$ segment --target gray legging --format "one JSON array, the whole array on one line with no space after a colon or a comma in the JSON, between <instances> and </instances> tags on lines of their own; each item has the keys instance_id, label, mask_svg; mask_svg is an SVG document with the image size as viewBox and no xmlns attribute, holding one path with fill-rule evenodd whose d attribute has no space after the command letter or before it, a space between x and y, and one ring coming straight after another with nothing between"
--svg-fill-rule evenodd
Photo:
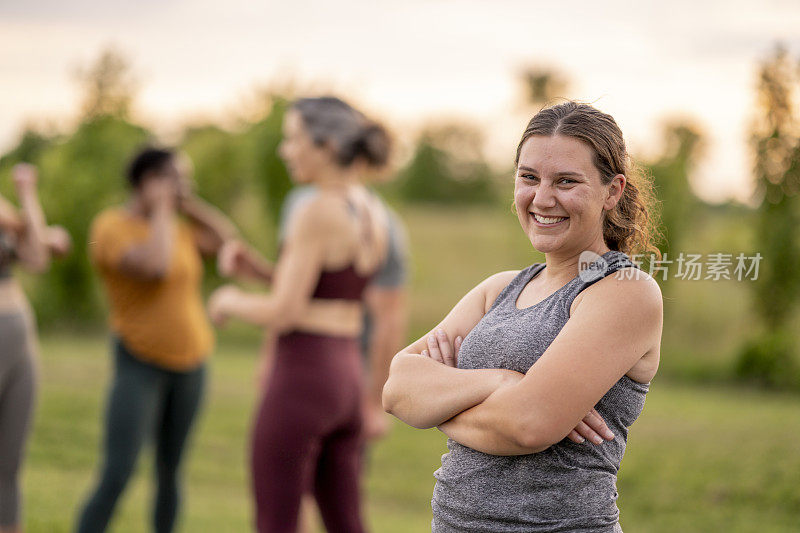
<instances>
[{"instance_id":1,"label":"gray legging","mask_svg":"<svg viewBox=\"0 0 800 533\"><path fill-rule=\"evenodd\" d=\"M205 365L186 372L172 372L141 361L117 339L114 346L115 358L115 371L106 411L106 422L104 439L105 458L99 482L82 511L77 527L78 533L85 533L105 531L117 502L133 471L143 442L155 436L157 482L157 490L153 519L153 529L158 533L171 532L174 526L180 501L179 480L179 468L187 439L200 404L204 385Z\"/></svg>"},{"instance_id":2,"label":"gray legging","mask_svg":"<svg viewBox=\"0 0 800 533\"><path fill-rule=\"evenodd\" d=\"M21 497L19 487L19 471L23 456L33 410L35 391L35 371L33 359L33 329L27 312L11 312L0 314L0 392L0 527L7 528L18 525L20 518Z\"/></svg>"}]
</instances>

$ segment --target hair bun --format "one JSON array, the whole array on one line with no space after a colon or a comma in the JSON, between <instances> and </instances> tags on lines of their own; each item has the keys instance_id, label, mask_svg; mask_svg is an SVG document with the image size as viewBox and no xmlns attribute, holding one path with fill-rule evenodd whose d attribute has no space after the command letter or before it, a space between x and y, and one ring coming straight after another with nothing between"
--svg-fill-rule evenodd
<instances>
[{"instance_id":1,"label":"hair bun","mask_svg":"<svg viewBox=\"0 0 800 533\"><path fill-rule=\"evenodd\" d=\"M360 159L373 167L380 167L388 162L391 145L390 138L386 130L380 125L368 119L360 112L339 98L327 96L312 98L303 98L296 101L291 107L300 113L307 130L316 145L321 146L328 143L335 147L337 162L345 168Z\"/></svg>"},{"instance_id":2,"label":"hair bun","mask_svg":"<svg viewBox=\"0 0 800 533\"><path fill-rule=\"evenodd\" d=\"M383 166L388 162L391 146L391 140L385 128L374 122L368 122L361 131L359 146L361 155L366 159L370 166L379 167Z\"/></svg>"}]
</instances>

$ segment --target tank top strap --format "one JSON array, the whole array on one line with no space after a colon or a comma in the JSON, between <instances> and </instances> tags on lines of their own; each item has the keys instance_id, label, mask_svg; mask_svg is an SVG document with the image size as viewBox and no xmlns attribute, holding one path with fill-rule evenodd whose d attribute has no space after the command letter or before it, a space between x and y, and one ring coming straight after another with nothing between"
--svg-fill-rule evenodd
<instances>
[{"instance_id":1,"label":"tank top strap","mask_svg":"<svg viewBox=\"0 0 800 533\"><path fill-rule=\"evenodd\" d=\"M572 303L579 293L604 278L624 268L633 267L641 270L639 266L631 260L629 256L623 252L611 250L589 262L583 265L579 275L567 285L561 297L568 311Z\"/></svg>"},{"instance_id":2,"label":"tank top strap","mask_svg":"<svg viewBox=\"0 0 800 533\"><path fill-rule=\"evenodd\" d=\"M367 247L374 245L375 238L372 226L372 216L369 211L369 207L363 206L358 206L350 197L346 197L345 201L348 211L355 219L359 228L359 239L362 246ZM372 198L375 194L368 190L368 195Z\"/></svg>"},{"instance_id":3,"label":"tank top strap","mask_svg":"<svg viewBox=\"0 0 800 533\"><path fill-rule=\"evenodd\" d=\"M498 307L504 307L510 305L515 305L518 297L521 291L536 274L545 267L545 263L535 263L521 270L499 294L490 308L489 313Z\"/></svg>"}]
</instances>

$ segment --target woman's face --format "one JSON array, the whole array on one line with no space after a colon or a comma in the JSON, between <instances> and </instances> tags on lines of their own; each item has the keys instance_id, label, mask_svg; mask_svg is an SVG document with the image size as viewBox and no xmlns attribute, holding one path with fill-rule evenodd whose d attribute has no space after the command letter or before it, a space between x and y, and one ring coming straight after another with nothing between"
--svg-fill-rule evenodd
<instances>
[{"instance_id":1,"label":"woman's face","mask_svg":"<svg viewBox=\"0 0 800 533\"><path fill-rule=\"evenodd\" d=\"M138 193L147 208L151 208L166 200L177 206L179 198L189 184L188 177L185 171L184 162L173 156L156 171L148 172L143 178L138 188Z\"/></svg>"},{"instance_id":2,"label":"woman's face","mask_svg":"<svg viewBox=\"0 0 800 533\"><path fill-rule=\"evenodd\" d=\"M625 181L624 175L616 175L608 185L601 184L600 174L593 162L593 150L581 141L570 137L557 135L553 136L533 136L527 139L522 147L515 180L515 206L520 223L535 249L544 253L580 254L584 250L598 251L605 248L602 231L604 211L609 210L615 206L621 195Z\"/></svg>"},{"instance_id":3,"label":"woman's face","mask_svg":"<svg viewBox=\"0 0 800 533\"><path fill-rule=\"evenodd\" d=\"M332 151L328 146L317 146L309 134L301 116L297 110L291 110L286 113L283 123L283 138L279 148L279 153L287 167L293 181L297 183L312 183L319 179L326 167L335 164Z\"/></svg>"}]
</instances>

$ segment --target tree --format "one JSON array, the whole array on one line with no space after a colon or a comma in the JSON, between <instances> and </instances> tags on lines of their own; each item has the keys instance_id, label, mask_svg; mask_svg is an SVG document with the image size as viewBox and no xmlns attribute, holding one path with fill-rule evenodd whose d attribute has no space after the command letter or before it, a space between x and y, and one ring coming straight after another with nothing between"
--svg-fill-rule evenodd
<instances>
[{"instance_id":1,"label":"tree","mask_svg":"<svg viewBox=\"0 0 800 533\"><path fill-rule=\"evenodd\" d=\"M409 162L399 173L395 184L386 188L394 188L402 199L414 202L455 203L493 203L497 198L492 171L484 159L482 151L482 139L477 130L462 124L446 123L426 127L417 139L415 150Z\"/></svg>"},{"instance_id":2,"label":"tree","mask_svg":"<svg viewBox=\"0 0 800 533\"><path fill-rule=\"evenodd\" d=\"M652 175L657 197L661 203L661 220L664 239L659 246L662 253L673 253L680 248L681 241L687 228L691 227L699 202L691 190L689 177L703 151L703 136L698 127L685 120L672 120L663 125L664 150L661 156L654 162L646 165Z\"/></svg>"},{"instance_id":3,"label":"tree","mask_svg":"<svg viewBox=\"0 0 800 533\"><path fill-rule=\"evenodd\" d=\"M794 100L799 87L797 67L784 48L779 46L761 66L758 85L758 115L752 126L751 144L755 160L756 195L759 201L756 235L758 250L764 258L754 289L754 303L763 325L763 332L746 344L740 354L737 370L740 375L757 378L769 384L800 383L800 377L796 373L796 340L789 324L800 295L800 230L797 226L800 222L798 191L800 187L800 117Z\"/></svg>"},{"instance_id":4,"label":"tree","mask_svg":"<svg viewBox=\"0 0 800 533\"><path fill-rule=\"evenodd\" d=\"M250 155L250 163L257 185L261 190L269 219L277 227L282 203L292 186L288 171L278 153L278 148L282 139L282 123L290 104L290 98L276 94L271 94L267 97L268 105L263 117L251 126L245 133L245 141L247 145L247 151Z\"/></svg>"},{"instance_id":5,"label":"tree","mask_svg":"<svg viewBox=\"0 0 800 533\"><path fill-rule=\"evenodd\" d=\"M81 109L83 118L90 120L103 116L114 116L120 118L128 118L137 87L129 62L119 51L113 48L108 48L102 52L95 62L86 68L78 68L75 73L75 79L81 87L82 97Z\"/></svg>"},{"instance_id":6,"label":"tree","mask_svg":"<svg viewBox=\"0 0 800 533\"><path fill-rule=\"evenodd\" d=\"M102 302L88 259L88 233L91 220L99 211L124 197L124 166L135 149L151 137L147 130L127 120L134 92L127 60L118 53L111 50L102 53L98 60L87 68L79 69L78 82L81 87L82 113L80 122L73 131L60 136L47 136L28 129L16 146L0 159L0 170L4 171L17 162L24 161L36 164L40 169L39 192L49 223L64 225L72 236L74 248L68 257L52 263L50 272L30 283L29 292L42 324L87 322L101 317Z\"/></svg>"},{"instance_id":7,"label":"tree","mask_svg":"<svg viewBox=\"0 0 800 533\"><path fill-rule=\"evenodd\" d=\"M102 301L88 259L88 236L90 221L99 211L122 200L125 191L124 168L133 151L148 139L149 134L144 128L112 116L103 116L84 123L62 143L56 144L46 151L39 160L41 178L40 191L43 205L49 222L64 225L71 234L74 246L72 253L62 260L54 261L48 274L39 278L31 294L41 322L83 322L101 317Z\"/></svg>"},{"instance_id":8,"label":"tree","mask_svg":"<svg viewBox=\"0 0 800 533\"><path fill-rule=\"evenodd\" d=\"M522 84L524 96L523 98L526 106L531 105L538 109L558 98L563 98L567 96L570 84L569 79L562 73L556 69L540 66L530 66L523 69L520 75L520 80Z\"/></svg>"}]
</instances>

